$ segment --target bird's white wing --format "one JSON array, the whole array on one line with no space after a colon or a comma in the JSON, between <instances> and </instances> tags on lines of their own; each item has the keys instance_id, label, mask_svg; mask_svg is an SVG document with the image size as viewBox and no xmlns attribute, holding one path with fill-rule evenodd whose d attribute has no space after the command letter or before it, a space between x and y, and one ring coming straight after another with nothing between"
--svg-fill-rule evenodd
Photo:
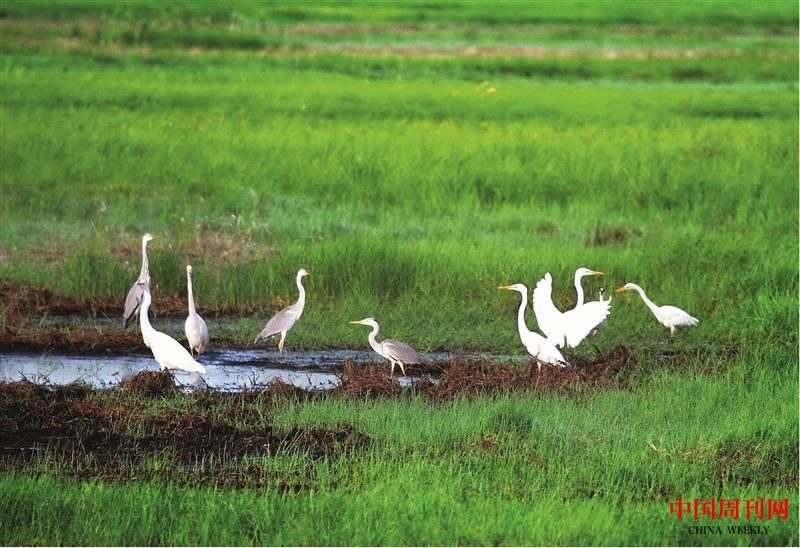
<instances>
[{"instance_id":1,"label":"bird's white wing","mask_svg":"<svg viewBox=\"0 0 800 548\"><path fill-rule=\"evenodd\" d=\"M169 369L178 369L186 371L206 373L205 368L193 359L189 352L176 340L162 332L155 332L150 340L150 347L157 362L163 367Z\"/></svg>"},{"instance_id":2,"label":"bird's white wing","mask_svg":"<svg viewBox=\"0 0 800 548\"><path fill-rule=\"evenodd\" d=\"M526 348L531 355L542 362L563 366L568 364L558 349L546 339L537 333L533 332L528 332L523 341Z\"/></svg>"},{"instance_id":3,"label":"bird's white wing","mask_svg":"<svg viewBox=\"0 0 800 548\"><path fill-rule=\"evenodd\" d=\"M201 338L204 349L208 349L210 339L209 332L206 322L198 314L199 323L200 321L200 326Z\"/></svg>"},{"instance_id":4,"label":"bird's white wing","mask_svg":"<svg viewBox=\"0 0 800 548\"><path fill-rule=\"evenodd\" d=\"M548 339L558 344L564 337L561 325L562 321L562 312L557 309L552 301L552 278L550 273L546 273L544 277L538 281L533 292L532 303L537 322L540 329Z\"/></svg>"},{"instance_id":5,"label":"bird's white wing","mask_svg":"<svg viewBox=\"0 0 800 548\"><path fill-rule=\"evenodd\" d=\"M201 348L204 350L208 349L209 337L208 328L202 317L195 313L195 314L187 317L185 324L185 333L191 348Z\"/></svg>"},{"instance_id":6,"label":"bird's white wing","mask_svg":"<svg viewBox=\"0 0 800 548\"><path fill-rule=\"evenodd\" d=\"M609 301L592 301L563 314L562 323L567 345L569 347L575 347L596 327L609 315L611 302Z\"/></svg>"},{"instance_id":7,"label":"bird's white wing","mask_svg":"<svg viewBox=\"0 0 800 548\"><path fill-rule=\"evenodd\" d=\"M693 317L683 310L674 306L668 305L659 307L659 313L664 319L666 321L675 326L695 326L699 323L698 319Z\"/></svg>"}]
</instances>

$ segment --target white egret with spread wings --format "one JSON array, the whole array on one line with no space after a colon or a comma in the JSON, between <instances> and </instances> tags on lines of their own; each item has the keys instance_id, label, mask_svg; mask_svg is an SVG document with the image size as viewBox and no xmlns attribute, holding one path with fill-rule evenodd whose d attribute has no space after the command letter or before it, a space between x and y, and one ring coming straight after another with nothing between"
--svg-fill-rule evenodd
<instances>
[{"instance_id":1,"label":"white egret with spread wings","mask_svg":"<svg viewBox=\"0 0 800 548\"><path fill-rule=\"evenodd\" d=\"M539 327L551 343L558 347L575 347L584 339L609 315L611 301L595 301L584 303L584 296L580 278L587 275L601 275L602 273L583 268L576 271L574 280L578 298L575 308L566 312L562 312L555 307L552 300L552 278L549 272L537 283L533 293L533 307Z\"/></svg>"},{"instance_id":2,"label":"white egret with spread wings","mask_svg":"<svg viewBox=\"0 0 800 548\"><path fill-rule=\"evenodd\" d=\"M298 300L293 304L285 308L272 317L258 336L254 339L254 344L271 337L280 334L280 340L278 346L280 354L283 352L285 339L287 333L294 325L303 313L305 302L305 290L302 284L302 278L311 274L302 268L296 273L296 282L299 292Z\"/></svg>"}]
</instances>

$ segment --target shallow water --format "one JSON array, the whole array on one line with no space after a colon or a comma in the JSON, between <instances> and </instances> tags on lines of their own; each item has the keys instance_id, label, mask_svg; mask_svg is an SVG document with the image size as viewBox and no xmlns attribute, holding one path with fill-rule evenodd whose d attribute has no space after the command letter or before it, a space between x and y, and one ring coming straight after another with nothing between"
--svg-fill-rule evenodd
<instances>
[{"instance_id":1,"label":"shallow water","mask_svg":"<svg viewBox=\"0 0 800 548\"><path fill-rule=\"evenodd\" d=\"M189 389L206 384L212 388L223 391L235 391L262 385L279 378L288 383L306 389L322 390L333 388L339 384L339 380L333 369L349 358L360 364L378 360L373 352L346 350L335 350L300 352L287 351L281 356L277 351L258 349L216 349L203 354L199 361L207 368L207 373L200 378L198 374L179 372L175 373L176 380ZM83 382L99 388L110 388L141 371L157 371L160 367L150 354L111 355L99 354L86 354L74 355L27 353L1 353L0 358L0 381L14 381L26 379L38 383L56 385ZM407 385L420 377L405 377L399 376L400 385Z\"/></svg>"}]
</instances>

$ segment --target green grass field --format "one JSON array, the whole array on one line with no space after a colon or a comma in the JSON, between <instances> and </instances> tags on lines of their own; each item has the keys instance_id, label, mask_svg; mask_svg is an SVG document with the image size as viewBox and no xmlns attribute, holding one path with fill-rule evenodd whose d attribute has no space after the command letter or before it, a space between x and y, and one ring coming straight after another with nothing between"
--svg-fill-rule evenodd
<instances>
[{"instance_id":1,"label":"green grass field","mask_svg":"<svg viewBox=\"0 0 800 548\"><path fill-rule=\"evenodd\" d=\"M296 296L293 274L301 265L311 271L305 315L287 338L289 348L366 347L365 332L346 321L375 315L386 334L425 350L524 352L515 328L517 299L495 287L520 281L531 287L548 271L554 275L554 301L563 309L575 303L572 274L581 265L607 273L584 284L590 295L636 281L660 304L677 304L702 320L699 326L670 338L637 297L616 296L607 327L576 354L629 345L652 370L630 391L601 391L580 399L518 395L434 404L412 399L286 403L263 420L280 425L351 423L375 441L369 448L345 457L309 462L296 455L275 457L274 467L316 479L300 491L218 489L159 481L108 483L70 479L59 467L10 472L0 479L0 501L12 511L0 520L3 544L791 544L797 541L798 154L797 5L791 2L434 3L7 2L0 9L0 279L7 288L37 288L82 301L122 299L139 272L139 238L151 231L151 274L159 297L185 298L184 266L194 264L197 305L216 335L239 345L249 344L273 311ZM768 537L694 535L668 511L668 502L678 497L790 497L790 521L773 523ZM663 351L696 355L683 369L672 370L653 358ZM747 456L723 482L715 472L721 454ZM4 309L0 316L5 333L41 329L37 317L18 325ZM500 447L487 454L463 449L488 436ZM218 313L233 311L234 320L214 323Z\"/></svg>"}]
</instances>

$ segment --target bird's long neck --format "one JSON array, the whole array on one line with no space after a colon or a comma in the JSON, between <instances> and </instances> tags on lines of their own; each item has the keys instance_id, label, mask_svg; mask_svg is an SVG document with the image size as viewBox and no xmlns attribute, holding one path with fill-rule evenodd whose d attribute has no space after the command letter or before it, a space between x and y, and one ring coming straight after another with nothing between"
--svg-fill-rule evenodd
<instances>
[{"instance_id":1,"label":"bird's long neck","mask_svg":"<svg viewBox=\"0 0 800 548\"><path fill-rule=\"evenodd\" d=\"M187 272L187 287L188 293L189 315L196 315L196 308L193 293L192 278L191 273Z\"/></svg>"},{"instance_id":2,"label":"bird's long neck","mask_svg":"<svg viewBox=\"0 0 800 548\"><path fill-rule=\"evenodd\" d=\"M632 284L634 289L638 292L642 299L648 307L654 313L656 313L658 306L650 300L642 288L637 285Z\"/></svg>"},{"instance_id":3,"label":"bird's long neck","mask_svg":"<svg viewBox=\"0 0 800 548\"><path fill-rule=\"evenodd\" d=\"M525 312L527 305L528 297L527 290L525 291L520 291L521 299L520 306L518 312L518 327L519 333L521 338L524 338L530 332L525 322Z\"/></svg>"},{"instance_id":4,"label":"bird's long neck","mask_svg":"<svg viewBox=\"0 0 800 548\"><path fill-rule=\"evenodd\" d=\"M143 295L139 313L141 331L144 340L147 341L155 331L151 324L150 324L148 315L151 302L151 295L148 288Z\"/></svg>"},{"instance_id":5,"label":"bird's long neck","mask_svg":"<svg viewBox=\"0 0 800 548\"><path fill-rule=\"evenodd\" d=\"M372 324L372 330L369 335L368 338L370 345L373 349L373 350L379 354L381 354L381 345L377 342L376 337L379 331L379 324Z\"/></svg>"},{"instance_id":6,"label":"bird's long neck","mask_svg":"<svg viewBox=\"0 0 800 548\"><path fill-rule=\"evenodd\" d=\"M142 265L139 278L140 281L149 281L149 265L147 253L147 240L143 238L142 243Z\"/></svg>"},{"instance_id":7,"label":"bird's long neck","mask_svg":"<svg viewBox=\"0 0 800 548\"><path fill-rule=\"evenodd\" d=\"M577 299L576 308L582 306L584 303L584 292L582 288L581 281L582 276L581 276L576 273L574 279L574 283L577 294Z\"/></svg>"},{"instance_id":8,"label":"bird's long neck","mask_svg":"<svg viewBox=\"0 0 800 548\"><path fill-rule=\"evenodd\" d=\"M305 303L305 290L302 284L302 276L298 274L296 281L297 286L299 291L299 295L298 299L295 304L301 313Z\"/></svg>"}]
</instances>

